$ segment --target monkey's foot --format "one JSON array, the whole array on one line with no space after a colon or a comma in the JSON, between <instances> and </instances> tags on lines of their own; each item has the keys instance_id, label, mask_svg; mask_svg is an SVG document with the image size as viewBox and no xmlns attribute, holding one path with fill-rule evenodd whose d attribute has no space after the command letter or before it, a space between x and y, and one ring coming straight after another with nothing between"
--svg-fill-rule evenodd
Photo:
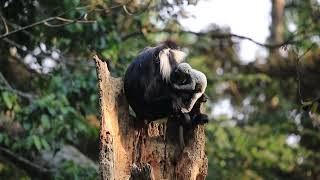
<instances>
[{"instance_id":1,"label":"monkey's foot","mask_svg":"<svg viewBox=\"0 0 320 180\"><path fill-rule=\"evenodd\" d=\"M203 124L208 123L209 120L208 115L204 114L199 114L193 119L192 124L194 126L199 124Z\"/></svg>"},{"instance_id":2,"label":"monkey's foot","mask_svg":"<svg viewBox=\"0 0 320 180\"><path fill-rule=\"evenodd\" d=\"M150 180L154 179L152 177L152 167L151 165L147 163L146 165L141 168L142 178L144 180Z\"/></svg>"},{"instance_id":3,"label":"monkey's foot","mask_svg":"<svg viewBox=\"0 0 320 180\"><path fill-rule=\"evenodd\" d=\"M140 168L135 164L132 165L131 171L131 175L129 180L151 180L153 179L152 172L152 167L151 165L147 163L146 165L145 165L141 168Z\"/></svg>"},{"instance_id":4,"label":"monkey's foot","mask_svg":"<svg viewBox=\"0 0 320 180\"><path fill-rule=\"evenodd\" d=\"M203 94L198 100L201 102L207 102L208 98L209 99L207 95L205 94Z\"/></svg>"}]
</instances>

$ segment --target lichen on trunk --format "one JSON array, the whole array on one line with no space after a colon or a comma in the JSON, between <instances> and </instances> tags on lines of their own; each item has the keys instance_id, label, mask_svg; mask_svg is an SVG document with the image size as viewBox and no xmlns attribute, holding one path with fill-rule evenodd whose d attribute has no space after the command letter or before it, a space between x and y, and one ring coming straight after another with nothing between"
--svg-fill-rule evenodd
<instances>
[{"instance_id":1,"label":"lichen on trunk","mask_svg":"<svg viewBox=\"0 0 320 180\"><path fill-rule=\"evenodd\" d=\"M149 170L151 171L149 179L205 179L207 172L207 168L208 164L204 149L205 147L205 140L204 125L197 125L188 135L188 140L185 148L181 151L179 144L177 123L174 119L170 119L166 122L158 123L153 121L147 125L139 126L135 125L135 120L129 116L129 107L124 94L122 78L115 78L110 75L106 62L98 58L98 56L94 56L97 73L99 89L100 115L100 165L101 177L103 180L124 179L135 179L130 175L134 172L144 173Z\"/></svg>"}]
</instances>

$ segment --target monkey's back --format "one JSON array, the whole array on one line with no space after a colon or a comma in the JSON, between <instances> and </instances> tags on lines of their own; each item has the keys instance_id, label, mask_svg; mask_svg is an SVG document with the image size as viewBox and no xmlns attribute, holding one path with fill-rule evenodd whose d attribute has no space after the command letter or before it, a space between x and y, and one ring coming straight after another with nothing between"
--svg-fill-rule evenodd
<instances>
[{"instance_id":1,"label":"monkey's back","mask_svg":"<svg viewBox=\"0 0 320 180\"><path fill-rule=\"evenodd\" d=\"M155 87L151 91L152 94L148 95L155 99L161 96L169 95L170 91L168 84L163 81L159 73L159 63L156 56L158 52L158 48L147 48L139 54L137 58L131 63L126 72L124 78L124 88L125 94L129 104L136 114L138 118L152 120L159 118L164 117L172 113L171 102L170 100L159 101L155 102L150 102L146 100L145 96L146 90L153 79L157 82Z\"/></svg>"}]
</instances>

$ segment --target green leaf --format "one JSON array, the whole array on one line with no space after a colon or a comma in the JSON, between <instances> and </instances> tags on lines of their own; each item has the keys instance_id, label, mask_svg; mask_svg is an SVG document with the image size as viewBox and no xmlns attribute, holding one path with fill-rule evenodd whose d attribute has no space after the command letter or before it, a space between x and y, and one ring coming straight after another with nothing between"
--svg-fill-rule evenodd
<instances>
[{"instance_id":1,"label":"green leaf","mask_svg":"<svg viewBox=\"0 0 320 180\"><path fill-rule=\"evenodd\" d=\"M50 149L50 146L47 141L43 138L41 138L41 142L45 150L46 149Z\"/></svg>"},{"instance_id":2,"label":"green leaf","mask_svg":"<svg viewBox=\"0 0 320 180\"><path fill-rule=\"evenodd\" d=\"M44 115L41 115L41 121L42 125L46 128L50 128L50 123L49 118L46 114L42 114Z\"/></svg>"},{"instance_id":3,"label":"green leaf","mask_svg":"<svg viewBox=\"0 0 320 180\"><path fill-rule=\"evenodd\" d=\"M13 106L12 98L10 97L9 93L5 92L3 92L2 95L4 101L6 105L10 110Z\"/></svg>"},{"instance_id":4,"label":"green leaf","mask_svg":"<svg viewBox=\"0 0 320 180\"><path fill-rule=\"evenodd\" d=\"M312 113L316 113L317 111L318 106L318 102L314 102L312 105L311 110Z\"/></svg>"},{"instance_id":5,"label":"green leaf","mask_svg":"<svg viewBox=\"0 0 320 180\"><path fill-rule=\"evenodd\" d=\"M41 150L41 143L39 137L34 135L33 138L34 145L36 146L37 150Z\"/></svg>"},{"instance_id":6,"label":"green leaf","mask_svg":"<svg viewBox=\"0 0 320 180\"><path fill-rule=\"evenodd\" d=\"M1 143L4 139L4 135L2 134L0 134L0 141Z\"/></svg>"}]
</instances>

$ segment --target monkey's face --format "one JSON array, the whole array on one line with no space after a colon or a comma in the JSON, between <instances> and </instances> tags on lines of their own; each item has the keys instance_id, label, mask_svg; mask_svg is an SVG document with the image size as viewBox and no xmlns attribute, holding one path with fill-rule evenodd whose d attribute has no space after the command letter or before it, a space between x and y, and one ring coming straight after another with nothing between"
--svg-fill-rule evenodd
<instances>
[{"instance_id":1,"label":"monkey's face","mask_svg":"<svg viewBox=\"0 0 320 180\"><path fill-rule=\"evenodd\" d=\"M171 75L171 83L179 85L186 84L188 84L190 80L190 70L188 69L184 69L176 68L172 74Z\"/></svg>"}]
</instances>

